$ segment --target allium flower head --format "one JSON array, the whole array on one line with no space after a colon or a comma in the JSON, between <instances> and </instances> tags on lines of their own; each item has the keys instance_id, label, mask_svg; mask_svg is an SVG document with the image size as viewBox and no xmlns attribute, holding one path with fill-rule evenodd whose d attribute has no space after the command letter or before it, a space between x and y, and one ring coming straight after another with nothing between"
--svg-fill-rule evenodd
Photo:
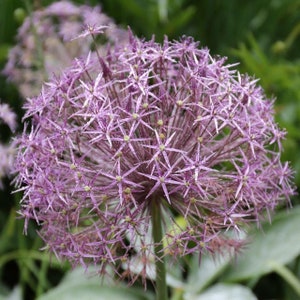
<instances>
[{"instance_id":1,"label":"allium flower head","mask_svg":"<svg viewBox=\"0 0 300 300\"><path fill-rule=\"evenodd\" d=\"M7 145L0 142L0 189L2 189L3 188L2 179L10 174L13 163L15 151L13 144L11 143ZM5 124L9 127L11 131L15 131L17 125L16 116L16 115L9 106L8 104L0 102L0 125ZM0 137L2 137L1 135L0 133Z\"/></svg>"},{"instance_id":2,"label":"allium flower head","mask_svg":"<svg viewBox=\"0 0 300 300\"><path fill-rule=\"evenodd\" d=\"M43 9L35 11L29 16L25 20L18 32L17 39L17 45L10 51L8 61L3 72L13 82L19 87L20 91L25 98L38 95L44 80L46 80L54 74L59 74L63 68L69 65L74 57L83 56L87 55L91 47L92 39L84 41L72 40L85 30L85 27L97 25L109 25L102 37L102 43L98 48L105 48L104 44L121 43L127 36L126 31L116 26L112 19L111 19L102 12L99 6L91 7L86 5L76 6L68 1L58 1Z\"/></svg>"},{"instance_id":3,"label":"allium flower head","mask_svg":"<svg viewBox=\"0 0 300 300\"><path fill-rule=\"evenodd\" d=\"M4 177L11 175L12 169L13 168L15 152L16 152L14 147L12 143L6 144L4 144L0 143L0 189L3 189L4 187L3 183L2 181Z\"/></svg>"},{"instance_id":4,"label":"allium flower head","mask_svg":"<svg viewBox=\"0 0 300 300\"><path fill-rule=\"evenodd\" d=\"M11 131L15 131L17 124L16 115L9 106L8 104L0 102L0 124L3 123L9 126L9 127Z\"/></svg>"},{"instance_id":5,"label":"allium flower head","mask_svg":"<svg viewBox=\"0 0 300 300\"><path fill-rule=\"evenodd\" d=\"M26 103L26 117L33 120L19 141L20 147L17 163L17 183L24 192L21 213L27 221L34 218L40 226L40 233L50 250L60 257L77 263L106 265L111 264L117 266L122 263L129 265L134 253L140 257L144 267L141 272L145 277L145 267L151 257L153 242L149 236L151 228L151 206L156 205L163 211L165 237L161 243L166 254L176 257L195 252L210 251L214 253L227 245L236 245L221 234L225 230L238 230L243 223L260 220L260 214L273 209L280 201L288 199L294 192L290 182L291 171L287 163L280 163L281 141L285 133L280 131L273 118L273 101L268 100L254 78L239 74L232 66L225 64L225 58L211 56L208 49L200 49L192 38L184 37L179 41L170 42L166 38L162 46L153 40L144 41L131 36L126 46L112 48L106 55L90 55L84 60L76 59L72 67L64 72L62 76L46 85L39 96ZM185 226L179 226L175 221L179 215L185 219Z\"/></svg>"}]
</instances>

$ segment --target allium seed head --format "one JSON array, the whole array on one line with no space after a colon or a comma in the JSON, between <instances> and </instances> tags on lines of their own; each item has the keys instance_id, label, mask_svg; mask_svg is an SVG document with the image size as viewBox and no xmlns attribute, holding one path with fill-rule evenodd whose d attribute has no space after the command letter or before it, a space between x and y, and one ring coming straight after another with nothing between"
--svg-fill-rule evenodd
<instances>
[{"instance_id":1,"label":"allium seed head","mask_svg":"<svg viewBox=\"0 0 300 300\"><path fill-rule=\"evenodd\" d=\"M40 233L51 251L58 256L77 263L119 266L125 261L129 267L134 254L142 257L141 262L146 266L152 251L150 206L154 203L163 210L165 229L166 238L161 242L165 252L175 257L206 250L213 253L227 245L236 247L236 243L221 236L224 230L233 229L238 231L243 222L259 221L261 214L274 208L280 201L287 200L294 192L291 182L291 171L287 163L280 163L281 143L284 133L279 129L273 118L273 101L268 100L254 78L239 74L232 66L225 64L225 58L212 57L206 48L199 49L192 38L184 37L179 41L170 42L166 38L162 46L153 40L143 41L131 35L126 47L114 47L105 55L89 55L85 60L79 59L57 79L48 83L40 95L26 103L26 118L31 117L31 124L19 140L20 148L17 161L17 183L24 191L21 213L27 221L34 218L41 227ZM184 217L185 226L180 225L175 221L178 216Z\"/></svg>"}]
</instances>

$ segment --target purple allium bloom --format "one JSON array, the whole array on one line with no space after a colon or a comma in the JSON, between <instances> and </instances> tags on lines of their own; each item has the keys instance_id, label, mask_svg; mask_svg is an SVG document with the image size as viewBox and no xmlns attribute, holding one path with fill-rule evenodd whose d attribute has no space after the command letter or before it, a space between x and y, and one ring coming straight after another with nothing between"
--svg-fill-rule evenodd
<instances>
[{"instance_id":1,"label":"purple allium bloom","mask_svg":"<svg viewBox=\"0 0 300 300\"><path fill-rule=\"evenodd\" d=\"M15 152L16 152L15 149L14 145L11 143L7 144L7 145L0 143L0 189L3 189L4 186L2 181L4 177L11 175L12 170L13 168Z\"/></svg>"},{"instance_id":2,"label":"purple allium bloom","mask_svg":"<svg viewBox=\"0 0 300 300\"><path fill-rule=\"evenodd\" d=\"M2 189L3 188L2 179L10 174L13 164L15 149L13 145L13 143L11 143L7 145L0 142L0 189ZM8 104L0 102L0 125L5 124L9 127L11 131L15 131L15 130L17 126L16 115L9 106Z\"/></svg>"},{"instance_id":3,"label":"purple allium bloom","mask_svg":"<svg viewBox=\"0 0 300 300\"><path fill-rule=\"evenodd\" d=\"M21 213L25 220L25 230L30 219L34 219L40 226L40 233L49 250L61 258L86 265L98 263L102 272L107 264L117 267L121 264L129 266L135 253L143 264L141 275L146 277L146 267L153 254L153 243L149 235L151 228L151 204L159 205L163 212L166 238L162 242L165 253L176 258L190 253L208 251L213 253L227 246L237 247L241 243L226 238L222 233L227 230L239 231L241 224L252 221L260 222L260 215L272 210L279 202L288 200L295 191L291 182L292 173L287 163L280 163L281 141L286 133L279 129L273 118L273 101L269 100L253 78L240 74L231 66L225 64L225 58L212 57L206 48L199 49L192 38L184 37L179 41L170 42L166 38L162 46L153 40L143 42L131 35L127 46L112 48L103 56L91 54L84 60L78 59L59 78L48 83L39 95L26 103L27 130L19 140L20 147L17 162L17 186L24 191ZM185 217L185 226L179 226L174 219L179 216Z\"/></svg>"},{"instance_id":4,"label":"purple allium bloom","mask_svg":"<svg viewBox=\"0 0 300 300\"><path fill-rule=\"evenodd\" d=\"M9 106L8 104L0 102L0 124L3 123L9 126L9 127L11 131L15 131L17 124L16 115Z\"/></svg>"},{"instance_id":5,"label":"purple allium bloom","mask_svg":"<svg viewBox=\"0 0 300 300\"><path fill-rule=\"evenodd\" d=\"M97 24L101 26L107 25L108 27L103 36L102 45L99 44L99 48L105 47L104 44L122 43L127 36L126 31L116 26L112 19L105 15L101 10L99 6L91 7L86 5L76 6L68 1L59 1L54 3L42 10L35 11L31 15L27 17L22 25L19 29L17 37L17 44L9 53L8 61L3 72L13 82L18 86L20 91L24 98L38 95L42 85L43 81L47 80L54 74L58 74L66 67L70 65L73 58L80 56L86 56L91 49L92 39L84 41L72 40L79 35L87 26L93 26Z\"/></svg>"}]
</instances>

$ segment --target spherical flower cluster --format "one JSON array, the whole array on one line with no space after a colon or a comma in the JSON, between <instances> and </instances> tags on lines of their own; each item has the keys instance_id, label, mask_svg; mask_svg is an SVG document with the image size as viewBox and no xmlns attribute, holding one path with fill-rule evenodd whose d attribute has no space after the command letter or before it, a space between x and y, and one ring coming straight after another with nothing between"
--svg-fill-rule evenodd
<instances>
[{"instance_id":1,"label":"spherical flower cluster","mask_svg":"<svg viewBox=\"0 0 300 300\"><path fill-rule=\"evenodd\" d=\"M146 266L152 255L153 241L151 237L151 206L159 207L163 212L165 238L160 242L165 254L176 257L196 252L209 251L213 253L228 245L235 246L235 242L222 236L222 232L231 229L239 231L241 225L247 222L260 220L260 215L272 210L280 201L287 200L294 191L291 182L291 171L287 163L280 163L281 141L285 133L278 128L273 118L273 101L268 100L254 78L239 74L232 66L225 64L225 58L212 57L206 48L199 49L197 44L192 38L184 37L179 41L164 41L162 45L153 40L147 41L141 40L131 35L126 46L112 48L106 55L89 55L85 60L79 59L56 80L49 82L38 97L27 101L26 116L32 122L19 140L20 148L17 161L17 184L24 192L21 213L26 220L35 219L40 226L40 233L50 251L75 263L122 266L129 266L132 258L138 255L144 266L140 275L146 276ZM184 218L184 224L179 225L176 221L180 216Z\"/></svg>"},{"instance_id":2,"label":"spherical flower cluster","mask_svg":"<svg viewBox=\"0 0 300 300\"><path fill-rule=\"evenodd\" d=\"M109 26L102 38L102 44L99 43L99 48L103 48L105 43L121 43L127 36L126 31L117 27L111 19L102 12L99 6L91 7L86 5L76 6L68 1L58 1L43 9L35 11L27 17L22 25L19 29L17 37L17 45L10 50L8 61L3 71L13 83L17 85L24 98L38 95L43 82L54 74L59 74L63 68L69 65L74 57L85 55L90 51L92 44L92 40L87 40L84 42L72 39L79 35L85 26L104 25Z\"/></svg>"}]
</instances>

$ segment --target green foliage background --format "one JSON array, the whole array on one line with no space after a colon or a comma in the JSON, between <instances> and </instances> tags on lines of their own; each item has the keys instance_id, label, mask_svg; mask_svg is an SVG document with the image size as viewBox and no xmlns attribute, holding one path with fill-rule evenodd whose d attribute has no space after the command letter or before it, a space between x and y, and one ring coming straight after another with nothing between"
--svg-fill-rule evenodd
<instances>
[{"instance_id":1,"label":"green foliage background","mask_svg":"<svg viewBox=\"0 0 300 300\"><path fill-rule=\"evenodd\" d=\"M138 36L149 38L154 34L160 42L166 34L171 39L177 39L183 35L191 35L203 45L211 49L211 53L228 57L229 62L240 62L239 69L260 79L260 83L264 88L268 96L276 98L275 106L277 122L289 132L284 143L285 150L283 159L291 162L295 171L296 185L300 187L300 53L300 0L255 0L249 1L229 0L103 0L76 1L72 2L94 5L100 4L104 12L125 28L129 26ZM32 227L27 238L22 233L23 222L17 219L18 198L12 195L8 179L6 191L0 191L0 295L12 295L11 291L16 285L22 292L14 291L20 297L33 299L58 284L69 267L67 264L62 266L54 260L51 265L48 255L37 250L43 245ZM297 251L287 259L280 261L281 269L268 267L267 272L252 274L246 283L259 299L300 299L297 288L281 273L286 267L297 283L300 272L299 258L300 250L300 241L297 241ZM27 7L23 0L0 0L0 70L4 66L9 49L14 45L17 29L30 9L41 8L55 1L49 0L37 0L27 1ZM0 80L0 99L8 103L22 116L22 100L15 87L2 76ZM275 248L281 244L278 239L274 245L269 239L257 238L264 251L270 247ZM289 234L291 227L285 226L289 218L282 218L280 228L286 228L281 237ZM2 140L8 140L9 134L6 128L0 127ZM297 196L292 201L298 214L299 197ZM215 280L226 281L226 276L221 277L219 270ZM293 240L288 239L287 249L295 247ZM245 283L246 278L235 277L235 281ZM300 222L296 220L293 226L300 228ZM278 248L282 253L286 249Z\"/></svg>"}]
</instances>

